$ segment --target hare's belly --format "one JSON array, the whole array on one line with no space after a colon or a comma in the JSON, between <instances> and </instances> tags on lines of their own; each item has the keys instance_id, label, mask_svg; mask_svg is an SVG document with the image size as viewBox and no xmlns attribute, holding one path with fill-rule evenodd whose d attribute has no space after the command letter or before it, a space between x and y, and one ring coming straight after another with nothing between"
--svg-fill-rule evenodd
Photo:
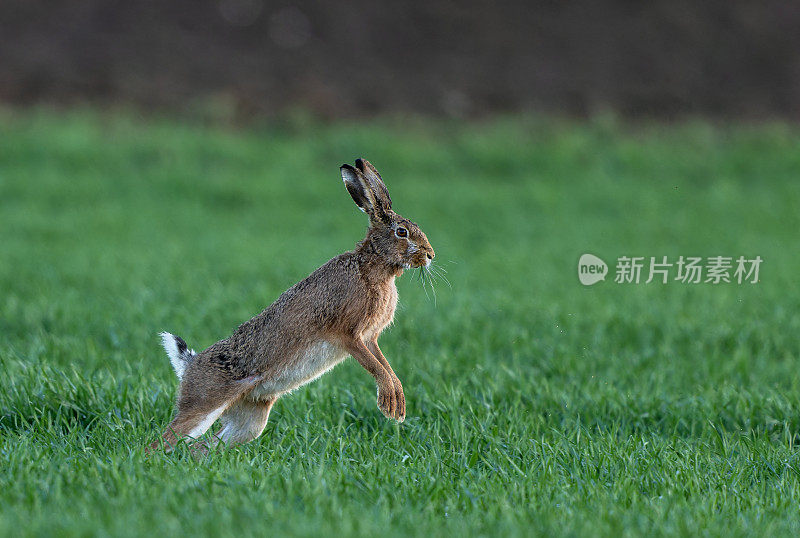
<instances>
[{"instance_id":1,"label":"hare's belly","mask_svg":"<svg viewBox=\"0 0 800 538\"><path fill-rule=\"evenodd\" d=\"M344 360L349 355L346 351L326 341L321 341L313 344L297 353L291 361L287 361L280 371L271 372L265 380L255 387L249 395L251 399L263 399L279 395L297 388L316 379Z\"/></svg>"}]
</instances>

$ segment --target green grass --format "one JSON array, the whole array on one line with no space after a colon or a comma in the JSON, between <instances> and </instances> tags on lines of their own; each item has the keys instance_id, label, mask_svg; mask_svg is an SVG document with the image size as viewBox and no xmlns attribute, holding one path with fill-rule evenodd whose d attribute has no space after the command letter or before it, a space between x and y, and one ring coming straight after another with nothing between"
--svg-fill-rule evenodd
<instances>
[{"instance_id":1,"label":"green grass","mask_svg":"<svg viewBox=\"0 0 800 538\"><path fill-rule=\"evenodd\" d=\"M619 125L607 119L583 124L527 118L470 125L400 120L253 128L237 131L117 114L4 111L0 119L0 535L381 535L759 535L800 533L800 252L800 130L785 126ZM146 458L142 450L170 420L176 381L155 333L175 331L198 350L225 336L299 279L362 237L366 223L340 183L337 166L358 156L368 157L382 172L399 212L422 225L453 287L438 283L435 303L410 274L402 277L396 323L380 342L405 387L409 418L401 426L385 420L376 408L374 381L353 360L278 402L263 436L255 442L195 460L185 451ZM764 260L759 284L578 284L576 262L587 251L612 262L619 256L760 255Z\"/></svg>"}]
</instances>

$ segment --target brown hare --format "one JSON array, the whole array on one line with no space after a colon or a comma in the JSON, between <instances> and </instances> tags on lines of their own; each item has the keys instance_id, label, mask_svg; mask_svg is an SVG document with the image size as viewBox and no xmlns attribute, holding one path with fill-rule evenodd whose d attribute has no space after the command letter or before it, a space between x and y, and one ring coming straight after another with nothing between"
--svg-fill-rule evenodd
<instances>
[{"instance_id":1,"label":"brown hare","mask_svg":"<svg viewBox=\"0 0 800 538\"><path fill-rule=\"evenodd\" d=\"M180 438L201 437L219 418L223 425L213 441L231 445L255 440L264 430L271 409L278 397L316 379L351 355L374 377L378 389L377 406L388 417L402 422L405 417L405 399L401 383L378 346L378 336L392 322L398 298L395 280L405 269L429 266L435 254L426 236L417 225L394 212L388 191L376 169L368 161L356 159L355 167L345 164L340 169L345 186L358 207L370 217L366 236L353 250L335 257L285 292L268 308L242 325L230 336L195 354L182 339L169 333L161 333L164 347L180 381L176 415L161 439L150 446L151 450L160 447L171 450Z\"/></svg>"}]
</instances>

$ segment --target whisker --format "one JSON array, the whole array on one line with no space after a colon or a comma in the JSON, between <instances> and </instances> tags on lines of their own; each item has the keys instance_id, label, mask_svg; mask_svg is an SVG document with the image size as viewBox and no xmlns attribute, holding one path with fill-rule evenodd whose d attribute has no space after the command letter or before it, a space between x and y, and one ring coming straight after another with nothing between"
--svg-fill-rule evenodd
<instances>
[{"instance_id":1,"label":"whisker","mask_svg":"<svg viewBox=\"0 0 800 538\"><path fill-rule=\"evenodd\" d=\"M433 296L434 300L434 306L436 306L437 300L437 298L434 284L432 274L428 271L427 267L425 271L427 273Z\"/></svg>"},{"instance_id":2,"label":"whisker","mask_svg":"<svg viewBox=\"0 0 800 538\"><path fill-rule=\"evenodd\" d=\"M445 274L446 272L440 267L432 264L430 267L431 273L446 283L452 290L452 286L449 280Z\"/></svg>"},{"instance_id":3,"label":"whisker","mask_svg":"<svg viewBox=\"0 0 800 538\"><path fill-rule=\"evenodd\" d=\"M423 289L426 295L426 297L430 302L430 296L429 296L425 282L426 282L424 269L420 266L419 276L420 274L420 281L421 279Z\"/></svg>"}]
</instances>

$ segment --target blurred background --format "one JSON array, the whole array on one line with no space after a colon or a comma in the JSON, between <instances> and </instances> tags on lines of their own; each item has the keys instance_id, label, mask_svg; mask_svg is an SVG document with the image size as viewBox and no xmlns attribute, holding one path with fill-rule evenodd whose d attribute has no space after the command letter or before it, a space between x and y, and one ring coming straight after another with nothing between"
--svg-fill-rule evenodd
<instances>
[{"instance_id":1,"label":"blurred background","mask_svg":"<svg viewBox=\"0 0 800 538\"><path fill-rule=\"evenodd\" d=\"M151 109L196 113L220 119L267 117L300 110L324 118L358 117L386 113L416 113L461 118L531 110L581 117L609 110L624 116L671 118L684 115L730 118L800 118L800 3L792 0L746 1L742 0L570 1L517 1L497 2L432 0L423 2L212 0L130 1L108 0L47 1L39 0L3 0L0 4L0 101L13 104L58 103L128 104Z\"/></svg>"}]
</instances>

